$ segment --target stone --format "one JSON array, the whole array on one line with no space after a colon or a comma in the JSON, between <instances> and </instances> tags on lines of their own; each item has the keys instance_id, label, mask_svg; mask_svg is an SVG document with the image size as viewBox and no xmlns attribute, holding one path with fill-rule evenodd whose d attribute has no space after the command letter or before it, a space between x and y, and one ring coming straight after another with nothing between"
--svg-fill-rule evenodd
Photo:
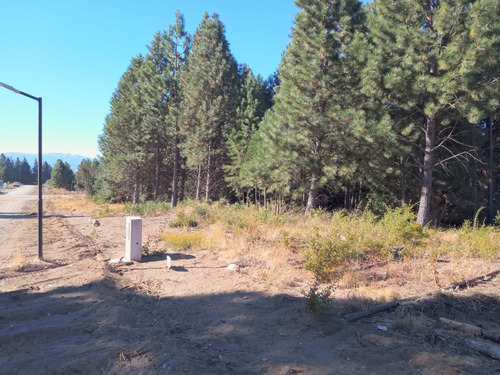
<instances>
[{"instance_id":1,"label":"stone","mask_svg":"<svg viewBox=\"0 0 500 375\"><path fill-rule=\"evenodd\" d=\"M119 265L117 264L129 265L133 264L133 262L129 260L121 258L117 258L109 260L109 263L112 264Z\"/></svg>"},{"instance_id":2,"label":"stone","mask_svg":"<svg viewBox=\"0 0 500 375\"><path fill-rule=\"evenodd\" d=\"M240 268L237 264L231 264L229 265L228 265L226 269L230 271L239 272Z\"/></svg>"},{"instance_id":3,"label":"stone","mask_svg":"<svg viewBox=\"0 0 500 375\"><path fill-rule=\"evenodd\" d=\"M99 227L100 225L100 221L96 219L95 218L92 222L92 223L94 227Z\"/></svg>"}]
</instances>

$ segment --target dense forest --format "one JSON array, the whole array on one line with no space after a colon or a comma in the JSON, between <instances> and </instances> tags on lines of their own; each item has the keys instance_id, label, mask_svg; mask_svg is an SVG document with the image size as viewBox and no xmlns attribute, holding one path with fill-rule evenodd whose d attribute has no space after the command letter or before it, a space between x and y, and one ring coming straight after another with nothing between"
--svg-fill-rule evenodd
<instances>
[{"instance_id":1,"label":"dense forest","mask_svg":"<svg viewBox=\"0 0 500 375\"><path fill-rule=\"evenodd\" d=\"M112 96L108 115L99 142L102 157L98 160L82 162L77 173L78 184L97 199L138 203L151 200L169 201L173 207L183 200L220 200L258 205L279 212L285 208L302 208L307 215L316 208L353 210L369 208L377 213L399 205L414 205L418 224L455 225L473 217L482 206L485 219L492 220L497 213L500 183L498 141L500 136L497 124L499 119L500 6L497 0L375 0L367 5L355 0L295 0L299 8L289 42L276 73L266 79L254 73L249 66L237 62L231 53L223 24L217 14L205 14L193 36L186 33L183 15L177 11L175 24L155 34L148 47L148 54L134 57Z\"/></svg>"}]
</instances>

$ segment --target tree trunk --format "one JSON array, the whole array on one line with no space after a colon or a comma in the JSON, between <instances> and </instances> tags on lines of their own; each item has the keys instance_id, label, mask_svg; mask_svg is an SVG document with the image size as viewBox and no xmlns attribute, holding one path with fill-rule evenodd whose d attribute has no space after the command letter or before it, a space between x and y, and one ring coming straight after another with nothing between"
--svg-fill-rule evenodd
<instances>
[{"instance_id":1,"label":"tree trunk","mask_svg":"<svg viewBox=\"0 0 500 375\"><path fill-rule=\"evenodd\" d=\"M181 176L180 187L179 196L179 200L181 203L184 199L185 193L185 188L186 172L185 168L181 168Z\"/></svg>"},{"instance_id":2,"label":"tree trunk","mask_svg":"<svg viewBox=\"0 0 500 375\"><path fill-rule=\"evenodd\" d=\"M434 117L427 117L425 131L425 144L424 153L423 172L419 206L417 217L417 222L421 225L427 225L430 220L430 207L432 196L432 184L434 161L434 149L435 127L436 125Z\"/></svg>"},{"instance_id":3,"label":"tree trunk","mask_svg":"<svg viewBox=\"0 0 500 375\"><path fill-rule=\"evenodd\" d=\"M179 145L179 141L178 134L179 130L177 126L175 130L174 143L174 149L173 172L172 189L171 204L172 209L177 205L178 197L178 190L179 168L179 159L180 157L178 143Z\"/></svg>"},{"instance_id":4,"label":"tree trunk","mask_svg":"<svg viewBox=\"0 0 500 375\"><path fill-rule=\"evenodd\" d=\"M401 174L400 184L401 190L401 205L402 207L406 206L407 198L407 194L406 177L404 171L404 162L403 157L400 158Z\"/></svg>"},{"instance_id":5,"label":"tree trunk","mask_svg":"<svg viewBox=\"0 0 500 375\"><path fill-rule=\"evenodd\" d=\"M489 220L493 220L494 216L493 199L493 192L494 170L495 168L493 162L493 158L494 140L493 136L494 118L493 112L490 112L489 125L489 164L490 168L489 173L488 196L488 208Z\"/></svg>"},{"instance_id":6,"label":"tree trunk","mask_svg":"<svg viewBox=\"0 0 500 375\"><path fill-rule=\"evenodd\" d=\"M137 180L137 178L134 184L133 199L133 204L138 204L139 202L139 196L140 198L139 189L139 184Z\"/></svg>"},{"instance_id":7,"label":"tree trunk","mask_svg":"<svg viewBox=\"0 0 500 375\"><path fill-rule=\"evenodd\" d=\"M201 165L199 165L198 168L197 184L195 200L198 201L200 200L201 182Z\"/></svg>"},{"instance_id":8,"label":"tree trunk","mask_svg":"<svg viewBox=\"0 0 500 375\"><path fill-rule=\"evenodd\" d=\"M264 193L263 197L264 201L264 208L267 209L267 190L265 187L263 193Z\"/></svg>"},{"instance_id":9,"label":"tree trunk","mask_svg":"<svg viewBox=\"0 0 500 375\"><path fill-rule=\"evenodd\" d=\"M312 209L316 208L317 188L316 184L318 179L316 173L317 172L313 172L311 178L310 186L309 189L307 202L306 206L305 213L306 216L310 215Z\"/></svg>"},{"instance_id":10,"label":"tree trunk","mask_svg":"<svg viewBox=\"0 0 500 375\"><path fill-rule=\"evenodd\" d=\"M205 190L205 199L208 200L209 198L210 187L210 183L211 173L210 175L211 169L211 159L210 148L209 151L207 161L206 183Z\"/></svg>"},{"instance_id":11,"label":"tree trunk","mask_svg":"<svg viewBox=\"0 0 500 375\"><path fill-rule=\"evenodd\" d=\"M161 159L160 148L156 146L156 150L155 171L155 177L153 193L153 200L156 201L159 195L159 183L160 179Z\"/></svg>"}]
</instances>

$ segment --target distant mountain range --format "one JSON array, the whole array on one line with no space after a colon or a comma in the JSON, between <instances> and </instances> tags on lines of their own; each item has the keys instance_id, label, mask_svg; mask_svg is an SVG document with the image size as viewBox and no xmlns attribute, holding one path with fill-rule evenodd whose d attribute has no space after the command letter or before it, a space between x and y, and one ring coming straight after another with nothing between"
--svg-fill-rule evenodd
<instances>
[{"instance_id":1,"label":"distant mountain range","mask_svg":"<svg viewBox=\"0 0 500 375\"><path fill-rule=\"evenodd\" d=\"M43 155L42 161L47 163L53 167L58 159L60 159L64 162L67 162L71 167L73 171L75 171L83 159L90 159L80 155L67 154L57 153L48 153ZM31 167L37 158L38 158L38 154L32 154L11 152L9 153L4 153L5 156L15 161L18 157L22 162L23 158L26 158Z\"/></svg>"}]
</instances>

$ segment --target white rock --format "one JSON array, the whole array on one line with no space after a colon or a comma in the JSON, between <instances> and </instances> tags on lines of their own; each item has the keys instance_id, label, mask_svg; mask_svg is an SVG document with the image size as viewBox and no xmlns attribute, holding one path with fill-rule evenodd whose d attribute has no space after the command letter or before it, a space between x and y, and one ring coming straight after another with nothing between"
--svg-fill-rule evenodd
<instances>
[{"instance_id":1,"label":"white rock","mask_svg":"<svg viewBox=\"0 0 500 375\"><path fill-rule=\"evenodd\" d=\"M171 257L169 256L167 256L167 268L170 269L171 269L172 265L171 264Z\"/></svg>"},{"instance_id":2,"label":"white rock","mask_svg":"<svg viewBox=\"0 0 500 375\"><path fill-rule=\"evenodd\" d=\"M110 259L109 262L111 264L119 264L130 265L134 263L130 260L121 258Z\"/></svg>"},{"instance_id":3,"label":"white rock","mask_svg":"<svg viewBox=\"0 0 500 375\"><path fill-rule=\"evenodd\" d=\"M229 265L228 265L226 269L230 271L234 271L237 272L241 269L240 268L237 264L231 264Z\"/></svg>"}]
</instances>

